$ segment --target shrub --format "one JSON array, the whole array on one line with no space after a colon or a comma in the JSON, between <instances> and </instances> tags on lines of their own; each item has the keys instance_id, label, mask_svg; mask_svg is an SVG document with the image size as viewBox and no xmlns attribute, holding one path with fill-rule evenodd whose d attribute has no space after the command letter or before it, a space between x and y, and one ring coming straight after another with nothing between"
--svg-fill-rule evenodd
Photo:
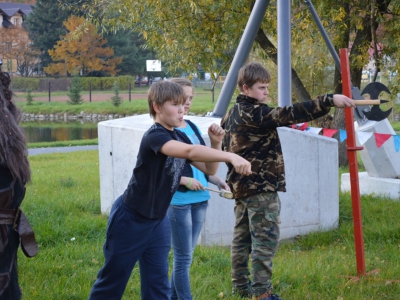
<instances>
[{"instance_id":1,"label":"shrub","mask_svg":"<svg viewBox=\"0 0 400 300\"><path fill-rule=\"evenodd\" d=\"M68 96L70 100L68 102L69 104L73 104L75 105L80 104L84 101L83 100L81 96L82 86L80 80L80 78L76 76L74 76L71 81L71 86L68 90Z\"/></svg>"},{"instance_id":2,"label":"shrub","mask_svg":"<svg viewBox=\"0 0 400 300\"><path fill-rule=\"evenodd\" d=\"M33 97L31 93L31 89L28 89L27 91L26 102L27 100L27 105L32 105L33 103L32 104L33 100L34 102Z\"/></svg>"},{"instance_id":3,"label":"shrub","mask_svg":"<svg viewBox=\"0 0 400 300\"><path fill-rule=\"evenodd\" d=\"M111 99L112 104L117 107L122 103L122 99L119 95L119 86L117 81L114 81L113 89L114 93L114 95Z\"/></svg>"}]
</instances>

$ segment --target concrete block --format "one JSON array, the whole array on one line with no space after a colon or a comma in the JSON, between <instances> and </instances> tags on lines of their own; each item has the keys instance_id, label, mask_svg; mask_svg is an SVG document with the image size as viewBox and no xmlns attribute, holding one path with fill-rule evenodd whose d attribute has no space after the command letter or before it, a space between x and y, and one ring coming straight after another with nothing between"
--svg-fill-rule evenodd
<instances>
[{"instance_id":1,"label":"concrete block","mask_svg":"<svg viewBox=\"0 0 400 300\"><path fill-rule=\"evenodd\" d=\"M338 182L338 149L336 140L317 135L288 128L278 128L285 158L287 187L288 192L279 194L282 203L281 220L281 238L284 239L315 231L337 228L339 215ZM131 177L141 139L144 133L154 121L146 114L130 117L100 122L98 128L100 171L101 208L102 213L108 214L112 204L115 200L125 189ZM235 201L222 198L216 193L210 192L211 196L205 222L198 243L205 245L230 245L235 221L233 211ZM221 123L219 118L208 117L186 116L197 125L203 133L203 137L207 145L209 145L207 130L212 123ZM216 176L226 178L227 166L221 162Z\"/></svg>"},{"instance_id":2,"label":"concrete block","mask_svg":"<svg viewBox=\"0 0 400 300\"><path fill-rule=\"evenodd\" d=\"M367 172L358 172L359 181L359 185L360 195L371 195L371 194L383 197L386 197L390 199L400 201L400 179L385 178L381 178L373 177L369 176ZM343 173L341 177L341 191L346 192L351 192L350 177L350 173Z\"/></svg>"},{"instance_id":3,"label":"concrete block","mask_svg":"<svg viewBox=\"0 0 400 300\"><path fill-rule=\"evenodd\" d=\"M372 137L363 145L364 149L359 152L367 173L370 177L385 178L400 178L400 157L399 153L396 153L393 142L388 141L379 148L376 145L375 138ZM365 132L369 132L395 135L396 134L387 118L379 122L373 121L369 121L360 127L356 121L355 126L356 131ZM357 138L357 146L361 145L360 144Z\"/></svg>"}]
</instances>

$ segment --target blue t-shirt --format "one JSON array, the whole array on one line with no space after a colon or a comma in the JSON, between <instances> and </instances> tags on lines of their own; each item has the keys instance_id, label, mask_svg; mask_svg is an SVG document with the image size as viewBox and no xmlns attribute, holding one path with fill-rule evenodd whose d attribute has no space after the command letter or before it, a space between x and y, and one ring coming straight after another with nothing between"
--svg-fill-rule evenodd
<instances>
[{"instance_id":1,"label":"blue t-shirt","mask_svg":"<svg viewBox=\"0 0 400 300\"><path fill-rule=\"evenodd\" d=\"M191 143L185 134L177 130L172 131L168 130L158 123L154 123L143 136L139 149L136 165L133 171L133 174L127 188L123 194L123 200L127 205L140 214L148 218L155 219L160 219L164 218L172 197L179 185L184 165L188 162L186 159L170 157L159 152L160 148L166 143L171 140L177 140L189 144Z\"/></svg>"},{"instance_id":2,"label":"blue t-shirt","mask_svg":"<svg viewBox=\"0 0 400 300\"><path fill-rule=\"evenodd\" d=\"M201 202L208 200L210 197L209 191L205 190L206 191L196 191L188 190L185 192L176 191L171 201L171 205L183 205ZM186 135L190 140L192 144L199 145L201 144L198 137L189 124L184 128L175 128L178 130L186 134ZM191 166L193 173L193 177L200 182L203 186L208 187L208 183L205 174L195 167ZM202 133L195 124L200 134Z\"/></svg>"}]
</instances>

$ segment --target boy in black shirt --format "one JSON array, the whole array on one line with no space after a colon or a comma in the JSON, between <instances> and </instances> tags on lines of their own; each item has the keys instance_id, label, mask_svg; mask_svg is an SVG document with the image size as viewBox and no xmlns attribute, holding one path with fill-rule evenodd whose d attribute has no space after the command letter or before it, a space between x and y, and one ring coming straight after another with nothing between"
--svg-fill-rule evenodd
<instances>
[{"instance_id":1,"label":"boy in black shirt","mask_svg":"<svg viewBox=\"0 0 400 300\"><path fill-rule=\"evenodd\" d=\"M127 283L135 264L139 260L141 283L141 299L169 299L170 289L168 279L168 256L171 241L169 220L165 216L172 197L179 185L182 170L187 161L206 174L214 175L218 168L219 162L228 162L233 165L238 173L245 175L251 175L251 167L249 162L235 154L220 151L221 143L224 132L216 123L210 126L208 132L211 144L211 148L199 145L192 145L186 135L173 129L180 126L184 115L183 103L187 100L183 90L178 84L166 81L160 81L151 86L148 95L149 111L155 122L143 136L132 177L125 192L114 203L110 213L104 250L105 262L92 289L89 299L121 299Z\"/></svg>"}]
</instances>

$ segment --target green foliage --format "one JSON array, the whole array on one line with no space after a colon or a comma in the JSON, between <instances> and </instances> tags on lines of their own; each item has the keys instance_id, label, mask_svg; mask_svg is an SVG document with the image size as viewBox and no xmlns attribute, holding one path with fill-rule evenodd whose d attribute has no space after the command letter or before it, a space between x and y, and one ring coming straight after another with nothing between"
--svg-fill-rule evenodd
<instances>
[{"instance_id":1,"label":"green foliage","mask_svg":"<svg viewBox=\"0 0 400 300\"><path fill-rule=\"evenodd\" d=\"M13 77L12 80L12 85L13 91L19 91L24 92L28 90L35 91L37 91L39 88L39 78L23 77Z\"/></svg>"},{"instance_id":2,"label":"green foliage","mask_svg":"<svg viewBox=\"0 0 400 300\"><path fill-rule=\"evenodd\" d=\"M73 105L80 104L84 101L83 100L81 96L82 86L80 80L81 79L77 76L74 76L71 81L71 86L69 89L68 95L70 100L67 102L70 104L75 104Z\"/></svg>"},{"instance_id":3,"label":"green foliage","mask_svg":"<svg viewBox=\"0 0 400 300\"><path fill-rule=\"evenodd\" d=\"M114 95L111 99L112 104L117 107L122 103L122 99L119 95L119 88L118 83L116 80L114 83L113 89Z\"/></svg>"},{"instance_id":4,"label":"green foliage","mask_svg":"<svg viewBox=\"0 0 400 300\"><path fill-rule=\"evenodd\" d=\"M118 74L125 75L139 75L146 74L146 60L154 59L154 53L145 46L145 42L141 36L137 33L130 30L125 30L121 29L116 31L111 31L104 34L104 38L108 41L106 45L113 48L115 57L123 57L122 62L118 66ZM154 76L161 76L161 74L154 74Z\"/></svg>"},{"instance_id":5,"label":"green foliage","mask_svg":"<svg viewBox=\"0 0 400 300\"><path fill-rule=\"evenodd\" d=\"M39 247L39 254L33 259L26 258L20 250L18 254L19 277L24 299L39 299L43 300L64 299L87 299L97 274L104 262L102 247L105 239L107 223L107 216L100 214L99 151L75 152L33 156L29 156L32 172L32 183L27 185L27 192L21 207L33 228ZM400 202L374 196L363 196L362 200L366 271L379 270L377 274L356 278L350 276L357 276L352 214L351 197L349 193L340 193L340 212L338 228L325 232L318 232L288 240L283 240L275 257L272 280L274 291L284 299L308 299L313 300L332 299L398 299L400 292L398 277L400 270L400 226L398 219L400 212ZM230 247L208 246L197 246L194 251L193 262L191 269L191 287L194 299L201 300L219 299L240 300L231 295L230 262ZM139 268L136 266L128 283L123 299L140 299ZM169 268L172 269L172 252L169 257Z\"/></svg>"},{"instance_id":6,"label":"green foliage","mask_svg":"<svg viewBox=\"0 0 400 300\"><path fill-rule=\"evenodd\" d=\"M128 89L130 82L132 89L134 85L134 77L132 76L120 76L116 77L80 77L83 90L89 91L89 84L91 84L92 88L92 90L109 90L113 89L114 85L114 82L117 81L120 88L127 89Z\"/></svg>"},{"instance_id":7,"label":"green foliage","mask_svg":"<svg viewBox=\"0 0 400 300\"><path fill-rule=\"evenodd\" d=\"M27 93L26 99L27 105L32 105L33 101L34 101L33 98L32 93L31 95L31 90L29 89L28 88Z\"/></svg>"},{"instance_id":8,"label":"green foliage","mask_svg":"<svg viewBox=\"0 0 400 300\"><path fill-rule=\"evenodd\" d=\"M71 15L71 10L66 7L62 8L57 1L49 0L42 0L40 1L36 1L32 11L27 18L24 23L26 27L29 37L33 44L34 48L40 51L41 55L40 54L41 67L47 66L52 61L47 50L51 50L65 33L65 27L62 23Z\"/></svg>"}]
</instances>

